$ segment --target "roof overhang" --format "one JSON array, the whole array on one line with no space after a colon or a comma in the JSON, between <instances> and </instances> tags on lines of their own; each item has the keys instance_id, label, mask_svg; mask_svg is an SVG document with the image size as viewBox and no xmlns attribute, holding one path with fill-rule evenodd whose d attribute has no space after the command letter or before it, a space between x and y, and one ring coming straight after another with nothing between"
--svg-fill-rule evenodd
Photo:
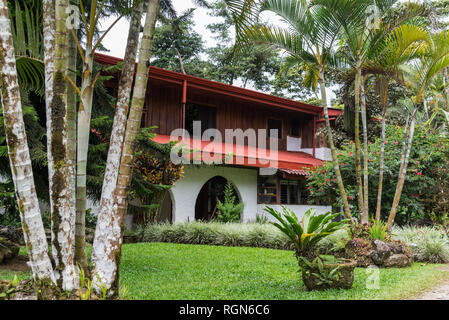
<instances>
[{"instance_id":1,"label":"roof overhang","mask_svg":"<svg viewBox=\"0 0 449 320\"><path fill-rule=\"evenodd\" d=\"M271 95L243 88L221 83L184 74L155 67L150 67L149 75L151 84L151 79L159 81L178 85L182 87L186 82L187 88L193 88L238 99L244 101L265 105L277 108L295 111L313 115L318 115L324 110L320 107ZM98 53L95 53L95 61L101 64L114 65L124 60L122 59Z\"/></svg>"},{"instance_id":2,"label":"roof overhang","mask_svg":"<svg viewBox=\"0 0 449 320\"><path fill-rule=\"evenodd\" d=\"M261 168L274 168L286 171L291 174L297 174L306 175L306 171L322 166L323 161L319 160L304 152L295 152L271 150L263 148L219 142L220 141L207 141L191 138L184 139L170 136L157 134L153 141L162 144L167 144L171 141L179 141L178 145L186 150L190 150L182 158L193 164L217 164L232 165Z\"/></svg>"}]
</instances>

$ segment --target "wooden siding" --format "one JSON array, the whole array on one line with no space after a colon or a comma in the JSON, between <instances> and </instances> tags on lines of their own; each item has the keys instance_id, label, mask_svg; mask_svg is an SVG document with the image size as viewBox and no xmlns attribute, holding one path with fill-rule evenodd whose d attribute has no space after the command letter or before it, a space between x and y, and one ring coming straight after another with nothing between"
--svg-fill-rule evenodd
<instances>
[{"instance_id":1,"label":"wooden siding","mask_svg":"<svg viewBox=\"0 0 449 320\"><path fill-rule=\"evenodd\" d=\"M314 117L310 115L294 111L282 110L240 101L232 98L216 94L205 93L190 87L187 91L187 102L216 108L216 123L217 129L221 132L224 140L225 134L225 129L235 129L239 128L244 131L251 128L256 129L268 129L268 119L278 119L282 120L282 139L279 143L279 150L285 150L287 138L291 131L291 120L295 118L298 119L301 125L302 143L302 148L313 148L313 143ZM174 130L181 127L182 111L182 86L172 86L162 85L158 83L150 83L149 88L146 108L144 111L146 115L145 124L147 127L152 126L157 126L156 133L168 135Z\"/></svg>"}]
</instances>

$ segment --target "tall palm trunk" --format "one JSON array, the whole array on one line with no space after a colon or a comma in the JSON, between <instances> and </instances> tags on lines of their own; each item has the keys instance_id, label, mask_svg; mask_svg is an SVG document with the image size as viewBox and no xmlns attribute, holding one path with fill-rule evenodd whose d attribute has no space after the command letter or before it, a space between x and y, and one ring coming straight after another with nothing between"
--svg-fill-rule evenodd
<instances>
[{"instance_id":1,"label":"tall palm trunk","mask_svg":"<svg viewBox=\"0 0 449 320\"><path fill-rule=\"evenodd\" d=\"M65 290L72 290L78 286L77 275L74 265L74 248L73 229L75 225L75 218L71 210L71 185L68 140L67 102L68 50L68 30L66 25L68 0L55 0L55 18L56 23L53 86L53 96L50 107L51 129L49 152L52 158L52 171L50 196L52 200L52 252L55 263L55 276L59 287Z\"/></svg>"},{"instance_id":2,"label":"tall palm trunk","mask_svg":"<svg viewBox=\"0 0 449 320\"><path fill-rule=\"evenodd\" d=\"M350 219L352 224L352 217L347 197L342 178L336 150L334 143L331 126L330 125L327 102L327 97L324 77L324 71L321 71L319 80L320 84L321 92L322 104L324 112L325 117L325 121L328 139L332 157L333 167L337 177L337 182L339 189L343 202L346 217Z\"/></svg>"},{"instance_id":3,"label":"tall palm trunk","mask_svg":"<svg viewBox=\"0 0 449 320\"><path fill-rule=\"evenodd\" d=\"M80 94L80 104L78 109L77 130L77 161L76 170L77 174L76 183L76 247L77 262L81 265L83 269L87 270L87 264L85 232L85 222L87 198L87 194L86 190L87 186L87 165L91 117L94 87L96 79L93 79L94 45L93 39L96 21L98 0L93 0L91 3L89 27L86 28L87 36L86 46L83 58L83 69Z\"/></svg>"},{"instance_id":4,"label":"tall palm trunk","mask_svg":"<svg viewBox=\"0 0 449 320\"><path fill-rule=\"evenodd\" d=\"M447 109L445 110L449 111L449 77L448 68L445 68L442 73L443 83L443 89L444 93L443 96L445 97L446 107Z\"/></svg>"},{"instance_id":5,"label":"tall palm trunk","mask_svg":"<svg viewBox=\"0 0 449 320\"><path fill-rule=\"evenodd\" d=\"M77 116L76 112L77 112L76 104L77 98L77 93L74 87L68 84L67 114L68 122L68 158L70 166L71 204L71 214L76 217L76 162L77 160L76 155L77 133L76 135L77 128L77 124L76 120ZM77 55L77 50L76 43L73 37L69 36L69 52L68 61L69 77L73 83L76 83ZM73 236L75 240L75 263L80 261L79 255L77 254L76 235L77 224L75 224L75 228L73 230L75 234Z\"/></svg>"},{"instance_id":6,"label":"tall palm trunk","mask_svg":"<svg viewBox=\"0 0 449 320\"><path fill-rule=\"evenodd\" d=\"M4 123L12 176L14 183L25 243L27 249L32 275L35 281L41 280L43 281L50 280L55 283L49 252L35 188L31 162L23 118L21 100L18 86L15 56L8 9L6 0L0 0L0 95L3 111Z\"/></svg>"},{"instance_id":7,"label":"tall palm trunk","mask_svg":"<svg viewBox=\"0 0 449 320\"><path fill-rule=\"evenodd\" d=\"M362 118L363 140L363 197L364 203L363 208L363 212L361 220L362 224L368 223L369 217L369 205L368 201L369 193L368 195L369 188L368 184L369 180L368 163L368 145L367 122L367 110L366 106L365 83L365 77L362 77L360 84L360 94L361 110Z\"/></svg>"},{"instance_id":8,"label":"tall palm trunk","mask_svg":"<svg viewBox=\"0 0 449 320\"><path fill-rule=\"evenodd\" d=\"M55 56L54 48L55 44L55 0L43 0L43 16L44 18L43 23L44 57L45 83L46 121L47 145L48 178L49 182L49 195L52 191L52 180L54 173L53 169L54 167L53 157L51 151L51 139L50 139L52 131L51 106L53 98L53 79ZM53 207L53 201L51 196L50 199L50 211Z\"/></svg>"},{"instance_id":9,"label":"tall palm trunk","mask_svg":"<svg viewBox=\"0 0 449 320\"><path fill-rule=\"evenodd\" d=\"M100 283L104 285L109 289L109 295L112 297L118 295L119 283L119 270L121 254L121 248L123 228L123 223L127 208L126 204L132 171L132 164L134 153L134 146L140 127L143 106L145 101L148 79L149 65L157 16L159 9L159 0L149 0L141 45L130 113L127 123L123 148L119 172L117 191L114 197L113 212L99 214L93 247L92 259L95 266L94 275L95 279L94 283L98 291Z\"/></svg>"},{"instance_id":10,"label":"tall palm trunk","mask_svg":"<svg viewBox=\"0 0 449 320\"><path fill-rule=\"evenodd\" d=\"M357 64L355 82L355 152L356 160L355 158L356 174L356 178L358 194L358 202L360 218L360 222L365 225L368 221L364 215L364 197L362 181L361 151L360 148L360 112L361 108L360 105L360 91L362 78L361 71L361 64L360 59Z\"/></svg>"},{"instance_id":11,"label":"tall palm trunk","mask_svg":"<svg viewBox=\"0 0 449 320\"><path fill-rule=\"evenodd\" d=\"M407 134L409 131L409 124L411 117L410 113L407 117L403 132L403 138L401 154L400 163L400 167L399 172L401 172L403 168L405 162L405 158L407 149Z\"/></svg>"},{"instance_id":12,"label":"tall palm trunk","mask_svg":"<svg viewBox=\"0 0 449 320\"><path fill-rule=\"evenodd\" d=\"M89 45L88 45L85 52L83 67L80 102L78 110L77 129L77 143L76 188L76 230L75 241L77 261L83 269L87 269L87 261L85 239L85 225L86 203L86 183L87 163L90 129L91 113L93 97L92 71L93 65L93 54Z\"/></svg>"},{"instance_id":13,"label":"tall palm trunk","mask_svg":"<svg viewBox=\"0 0 449 320\"><path fill-rule=\"evenodd\" d=\"M407 146L405 154L403 152L403 157L401 162L401 166L399 174L398 181L393 201L388 220L388 229L391 230L392 225L393 225L399 203L402 193L403 188L405 181L409 159L410 154L412 146L415 128L416 118L416 114L418 110L418 105L415 106L411 119Z\"/></svg>"},{"instance_id":14,"label":"tall palm trunk","mask_svg":"<svg viewBox=\"0 0 449 320\"><path fill-rule=\"evenodd\" d=\"M140 3L133 12L131 20L127 43L126 52L120 78L117 101L116 109L108 154L108 158L104 178L100 207L100 211L99 215L103 216L113 212L113 197L116 192L120 163L128 113L131 90L133 82L138 44L140 31L140 23L143 12L143 3Z\"/></svg>"},{"instance_id":15,"label":"tall palm trunk","mask_svg":"<svg viewBox=\"0 0 449 320\"><path fill-rule=\"evenodd\" d=\"M379 172L379 182L377 199L376 210L376 221L380 221L381 215L382 194L383 190L383 186L384 164L385 147L386 135L386 103L383 104L382 119L382 123L381 140L382 140L380 153Z\"/></svg>"}]
</instances>

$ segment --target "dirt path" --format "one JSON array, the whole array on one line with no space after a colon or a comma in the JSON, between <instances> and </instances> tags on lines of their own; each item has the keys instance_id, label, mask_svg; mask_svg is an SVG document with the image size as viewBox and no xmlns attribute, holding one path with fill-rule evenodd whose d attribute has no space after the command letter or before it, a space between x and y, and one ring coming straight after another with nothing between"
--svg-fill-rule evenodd
<instances>
[{"instance_id":1,"label":"dirt path","mask_svg":"<svg viewBox=\"0 0 449 320\"><path fill-rule=\"evenodd\" d=\"M411 299L409 300L449 300L449 281L448 281L430 291L424 293L418 296ZM448 271L449 273L449 265L445 265L445 266L438 268L441 270Z\"/></svg>"},{"instance_id":2,"label":"dirt path","mask_svg":"<svg viewBox=\"0 0 449 320\"><path fill-rule=\"evenodd\" d=\"M449 283L448 283L444 285L424 294L419 297L412 299L415 300L449 300Z\"/></svg>"}]
</instances>

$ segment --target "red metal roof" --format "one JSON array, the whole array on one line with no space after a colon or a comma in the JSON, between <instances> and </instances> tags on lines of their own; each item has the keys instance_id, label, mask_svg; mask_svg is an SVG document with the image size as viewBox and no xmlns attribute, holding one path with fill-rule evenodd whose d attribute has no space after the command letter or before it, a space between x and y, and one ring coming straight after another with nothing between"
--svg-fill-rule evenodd
<instances>
[{"instance_id":1,"label":"red metal roof","mask_svg":"<svg viewBox=\"0 0 449 320\"><path fill-rule=\"evenodd\" d=\"M329 117L337 117L344 113L344 110L332 108L328 108L328 113ZM324 110L321 111L321 116L324 117Z\"/></svg>"},{"instance_id":2,"label":"red metal roof","mask_svg":"<svg viewBox=\"0 0 449 320\"><path fill-rule=\"evenodd\" d=\"M291 172L303 172L323 164L323 162L304 152L292 152L286 151L270 152L270 150L249 146L243 146L213 141L207 141L190 138L179 143L192 150L194 150L193 155L193 159L200 160L207 162L207 158L205 159L204 153L200 153L199 150L206 152L212 156L216 155L217 159L226 159L226 164L232 164L245 166L262 168L275 167L279 169L289 170ZM157 134L153 141L163 144L169 143L171 141L177 141L181 139L171 138L170 136Z\"/></svg>"},{"instance_id":3,"label":"red metal roof","mask_svg":"<svg viewBox=\"0 0 449 320\"><path fill-rule=\"evenodd\" d=\"M291 175L303 176L307 176L311 173L303 170L298 170L284 169L280 169L278 170L282 172Z\"/></svg>"},{"instance_id":4,"label":"red metal roof","mask_svg":"<svg viewBox=\"0 0 449 320\"><path fill-rule=\"evenodd\" d=\"M166 82L177 84L181 86L187 81L187 86L191 88L195 88L218 94L221 94L243 100L267 105L284 109L292 110L310 114L317 115L322 112L322 107L312 105L279 97L270 95L263 93L230 85L217 82L188 75L155 67L150 67L150 79L155 79ZM110 56L104 54L96 53L95 60L101 64L114 65L124 60L122 59Z\"/></svg>"}]
</instances>

